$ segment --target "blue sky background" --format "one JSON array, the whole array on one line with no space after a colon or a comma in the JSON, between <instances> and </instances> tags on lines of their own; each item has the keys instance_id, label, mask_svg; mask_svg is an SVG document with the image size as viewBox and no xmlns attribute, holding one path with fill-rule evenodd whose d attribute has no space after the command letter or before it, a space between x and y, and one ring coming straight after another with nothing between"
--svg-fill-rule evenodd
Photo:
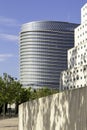
<instances>
[{"instance_id":1,"label":"blue sky background","mask_svg":"<svg viewBox=\"0 0 87 130\"><path fill-rule=\"evenodd\" d=\"M0 75L3 76L1 75L5 72L11 75L11 76L19 78L19 42L18 40L19 34L21 27L22 24L33 21L46 20L62 21L76 23L80 23L80 12L81 8L87 1L87 0L0 0Z\"/></svg>"}]
</instances>

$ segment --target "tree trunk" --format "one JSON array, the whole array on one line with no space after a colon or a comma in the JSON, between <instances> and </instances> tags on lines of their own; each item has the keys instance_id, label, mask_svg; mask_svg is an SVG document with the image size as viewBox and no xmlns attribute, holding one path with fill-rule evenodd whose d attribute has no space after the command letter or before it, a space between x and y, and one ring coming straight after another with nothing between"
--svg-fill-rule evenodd
<instances>
[{"instance_id":1,"label":"tree trunk","mask_svg":"<svg viewBox=\"0 0 87 130\"><path fill-rule=\"evenodd\" d=\"M6 114L5 107L5 102L3 105L3 117L4 119Z\"/></svg>"},{"instance_id":2,"label":"tree trunk","mask_svg":"<svg viewBox=\"0 0 87 130\"><path fill-rule=\"evenodd\" d=\"M18 103L16 101L15 108L15 115L19 114L18 113Z\"/></svg>"}]
</instances>

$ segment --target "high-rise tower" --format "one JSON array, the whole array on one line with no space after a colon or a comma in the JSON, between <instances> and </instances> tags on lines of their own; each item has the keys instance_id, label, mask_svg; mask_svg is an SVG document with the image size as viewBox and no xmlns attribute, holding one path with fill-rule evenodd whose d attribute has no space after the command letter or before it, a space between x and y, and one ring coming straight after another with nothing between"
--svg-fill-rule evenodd
<instances>
[{"instance_id":1,"label":"high-rise tower","mask_svg":"<svg viewBox=\"0 0 87 130\"><path fill-rule=\"evenodd\" d=\"M20 80L21 84L25 87L29 87L30 86L34 88L42 87L57 88L59 87L60 72L66 68L67 64L67 50L72 47L73 47L74 36L74 27L75 29L78 25L76 24L64 22L50 21L40 21L38 22L32 22L24 24L21 29L20 38Z\"/></svg>"}]
</instances>

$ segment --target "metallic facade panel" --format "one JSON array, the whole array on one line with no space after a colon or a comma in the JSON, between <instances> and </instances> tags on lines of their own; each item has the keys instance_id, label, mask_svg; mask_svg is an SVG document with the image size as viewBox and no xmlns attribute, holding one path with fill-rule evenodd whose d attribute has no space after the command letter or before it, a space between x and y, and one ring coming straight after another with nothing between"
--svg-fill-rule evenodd
<instances>
[{"instance_id":1,"label":"metallic facade panel","mask_svg":"<svg viewBox=\"0 0 87 130\"><path fill-rule=\"evenodd\" d=\"M67 51L68 49L73 47L74 37L74 28L77 27L77 24L63 22L49 21L40 21L36 22L32 22L22 25L20 36L20 81L22 85L27 87L30 86L34 88L42 87L57 88L59 87L60 72L66 69L67 63Z\"/></svg>"}]
</instances>

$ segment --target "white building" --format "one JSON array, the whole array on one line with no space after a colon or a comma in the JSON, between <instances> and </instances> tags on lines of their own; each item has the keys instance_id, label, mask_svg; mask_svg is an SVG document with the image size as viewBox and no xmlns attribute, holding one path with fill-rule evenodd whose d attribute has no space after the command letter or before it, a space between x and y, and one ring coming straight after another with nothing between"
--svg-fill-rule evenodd
<instances>
[{"instance_id":1,"label":"white building","mask_svg":"<svg viewBox=\"0 0 87 130\"><path fill-rule=\"evenodd\" d=\"M71 89L75 88L84 87L87 85L87 2L81 9L81 25L78 26L74 31L74 48L68 50L68 70L62 72L61 74L60 89L64 90L65 89Z\"/></svg>"}]
</instances>

